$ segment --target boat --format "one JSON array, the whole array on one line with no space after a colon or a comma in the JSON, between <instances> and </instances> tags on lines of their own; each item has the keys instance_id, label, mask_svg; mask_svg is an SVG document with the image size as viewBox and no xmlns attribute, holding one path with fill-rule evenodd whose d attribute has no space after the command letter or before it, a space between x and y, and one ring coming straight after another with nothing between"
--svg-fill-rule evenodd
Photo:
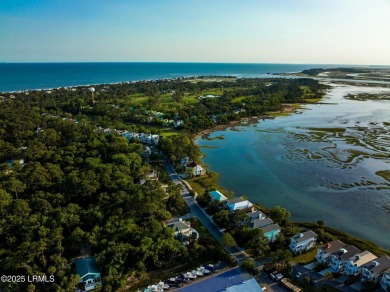
<instances>
[{"instance_id":1,"label":"boat","mask_svg":"<svg viewBox=\"0 0 390 292\"><path fill-rule=\"evenodd\" d=\"M190 272L188 272L185 274L190 280L194 280L198 277L196 275Z\"/></svg>"},{"instance_id":2,"label":"boat","mask_svg":"<svg viewBox=\"0 0 390 292\"><path fill-rule=\"evenodd\" d=\"M151 292L163 292L163 289L159 287L156 285L150 285L152 286L148 286L148 290Z\"/></svg>"},{"instance_id":3,"label":"boat","mask_svg":"<svg viewBox=\"0 0 390 292\"><path fill-rule=\"evenodd\" d=\"M170 288L169 285L161 281L162 282L160 282L156 285L164 290L168 290Z\"/></svg>"},{"instance_id":4,"label":"boat","mask_svg":"<svg viewBox=\"0 0 390 292\"><path fill-rule=\"evenodd\" d=\"M201 272L206 275L208 275L212 273L207 269L204 267L202 266L197 269L197 270Z\"/></svg>"},{"instance_id":5,"label":"boat","mask_svg":"<svg viewBox=\"0 0 390 292\"><path fill-rule=\"evenodd\" d=\"M186 283L190 281L190 279L184 274L182 274L175 279L179 280L181 282Z\"/></svg>"},{"instance_id":6,"label":"boat","mask_svg":"<svg viewBox=\"0 0 390 292\"><path fill-rule=\"evenodd\" d=\"M212 272L215 272L217 270L214 265L210 264L206 266L206 270L207 269Z\"/></svg>"},{"instance_id":7,"label":"boat","mask_svg":"<svg viewBox=\"0 0 390 292\"><path fill-rule=\"evenodd\" d=\"M180 283L174 278L170 278L166 280L166 284L168 284L170 286L175 286L175 287L179 286Z\"/></svg>"},{"instance_id":8,"label":"boat","mask_svg":"<svg viewBox=\"0 0 390 292\"><path fill-rule=\"evenodd\" d=\"M202 277L203 275L204 274L200 271L198 270L194 270L190 272L198 277Z\"/></svg>"}]
</instances>

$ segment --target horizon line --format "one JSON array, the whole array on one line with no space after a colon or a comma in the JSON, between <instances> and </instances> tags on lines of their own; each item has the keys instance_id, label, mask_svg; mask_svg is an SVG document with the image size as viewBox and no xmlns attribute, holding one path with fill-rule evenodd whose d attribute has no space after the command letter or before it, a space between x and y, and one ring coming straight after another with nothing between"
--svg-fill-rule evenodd
<instances>
[{"instance_id":1,"label":"horizon line","mask_svg":"<svg viewBox=\"0 0 390 292\"><path fill-rule=\"evenodd\" d=\"M272 62L216 62L194 61L1 61L0 64L64 64L85 63L85 64L98 63L144 63L173 64L246 64L251 65L249 64L257 65L255 64L286 65L322 65L331 66L335 65L340 66L360 66L358 67L364 66L369 67L374 66L385 67L389 67L390 64L365 64L331 63L294 63Z\"/></svg>"}]
</instances>

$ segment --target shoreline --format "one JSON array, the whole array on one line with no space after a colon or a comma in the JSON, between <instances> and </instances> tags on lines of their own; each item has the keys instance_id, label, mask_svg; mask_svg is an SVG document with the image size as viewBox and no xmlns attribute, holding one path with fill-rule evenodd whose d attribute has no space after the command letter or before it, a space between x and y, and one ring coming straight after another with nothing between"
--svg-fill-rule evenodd
<instances>
[{"instance_id":1,"label":"shoreline","mask_svg":"<svg viewBox=\"0 0 390 292\"><path fill-rule=\"evenodd\" d=\"M233 121L227 124L221 125L217 125L211 128L203 130L195 134L191 137L194 143L198 147L203 158L205 155L200 146L194 142L199 138L206 137L215 132L238 126L243 126L259 122L260 119L273 119L280 115L272 115L272 113L266 113L266 116L258 116L244 117L237 121ZM334 227L325 225L324 228L331 230L333 234L339 234L348 238L351 240L355 240L359 243L363 242L367 245L377 247L380 251L380 253L390 255L390 250L389 250L373 241L371 241L365 238L351 234L350 232L341 230ZM308 222L291 221L291 223L299 227L302 226L306 226L315 225L316 221ZM220 186L220 185L217 179L216 184L218 188L230 191L224 187ZM325 95L320 98L318 102L312 103L314 104L321 104L321 100L325 99ZM295 112L286 112L280 111L279 114L282 113L289 115L291 114L295 114ZM270 209L258 202L253 202L268 210ZM298 103L299 107L306 104L311 104L311 103ZM244 125L242 123L245 121L249 121L251 122ZM219 173L212 171L216 173L219 178ZM344 84L338 84L342 86Z\"/></svg>"}]
</instances>

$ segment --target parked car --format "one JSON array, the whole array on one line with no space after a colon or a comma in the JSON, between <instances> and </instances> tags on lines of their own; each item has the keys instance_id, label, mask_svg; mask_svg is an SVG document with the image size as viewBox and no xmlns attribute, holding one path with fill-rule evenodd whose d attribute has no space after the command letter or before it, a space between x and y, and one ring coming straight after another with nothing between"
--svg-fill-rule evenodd
<instances>
[{"instance_id":1,"label":"parked car","mask_svg":"<svg viewBox=\"0 0 390 292\"><path fill-rule=\"evenodd\" d=\"M285 277L280 273L276 275L275 276L276 281L279 281Z\"/></svg>"}]
</instances>

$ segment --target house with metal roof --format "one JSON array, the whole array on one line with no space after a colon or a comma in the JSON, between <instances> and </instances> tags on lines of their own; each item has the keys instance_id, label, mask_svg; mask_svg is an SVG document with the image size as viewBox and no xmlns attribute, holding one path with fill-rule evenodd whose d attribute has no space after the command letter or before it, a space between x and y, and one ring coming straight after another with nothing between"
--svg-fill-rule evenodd
<instances>
[{"instance_id":1,"label":"house with metal roof","mask_svg":"<svg viewBox=\"0 0 390 292\"><path fill-rule=\"evenodd\" d=\"M294 254L298 254L307 251L315 246L317 238L317 234L311 230L307 230L307 231L302 232L290 238L290 242L289 247L290 251Z\"/></svg>"},{"instance_id":2,"label":"house with metal roof","mask_svg":"<svg viewBox=\"0 0 390 292\"><path fill-rule=\"evenodd\" d=\"M241 197L237 197L239 198L235 198L225 201L225 203L230 212L232 212L232 213L237 210L241 210L250 208L254 205L252 203L245 199Z\"/></svg>"},{"instance_id":3,"label":"house with metal roof","mask_svg":"<svg viewBox=\"0 0 390 292\"><path fill-rule=\"evenodd\" d=\"M196 229L192 228L190 222L184 221L180 217L179 221L168 225L168 227L172 228L174 231L175 236L185 245L189 244L188 243L188 239L192 236L195 236L195 240L199 239L199 234Z\"/></svg>"},{"instance_id":4,"label":"house with metal roof","mask_svg":"<svg viewBox=\"0 0 390 292\"><path fill-rule=\"evenodd\" d=\"M385 271L387 271L390 267L390 257L388 256L382 256L374 260L363 265L362 270L361 276L361 280L362 282L367 281L372 281L376 283L379 281Z\"/></svg>"},{"instance_id":5,"label":"house with metal roof","mask_svg":"<svg viewBox=\"0 0 390 292\"><path fill-rule=\"evenodd\" d=\"M252 212L247 213L247 215L249 218L249 223L251 223L255 221L265 219L266 217L266 215L260 211L257 210Z\"/></svg>"},{"instance_id":6,"label":"house with metal roof","mask_svg":"<svg viewBox=\"0 0 390 292\"><path fill-rule=\"evenodd\" d=\"M390 268L386 270L385 270L383 274L381 279L380 284L383 289L383 290L388 291L390 290Z\"/></svg>"},{"instance_id":7,"label":"house with metal roof","mask_svg":"<svg viewBox=\"0 0 390 292\"><path fill-rule=\"evenodd\" d=\"M333 254L337 254L340 250L346 246L347 245L339 240L334 240L334 241L327 243L324 245L318 247L317 249L317 253L316 257L315 257L318 263L324 264L328 264L330 261L330 259Z\"/></svg>"},{"instance_id":8,"label":"house with metal roof","mask_svg":"<svg viewBox=\"0 0 390 292\"><path fill-rule=\"evenodd\" d=\"M225 197L222 193L217 190L216 190L209 192L212 202L213 201L222 202L227 201L227 197Z\"/></svg>"},{"instance_id":9,"label":"house with metal roof","mask_svg":"<svg viewBox=\"0 0 390 292\"><path fill-rule=\"evenodd\" d=\"M361 269L363 265L377 258L377 256L368 251L364 251L354 256L349 259L348 260L346 264L345 271L346 275L351 275L355 276L361 273Z\"/></svg>"},{"instance_id":10,"label":"house with metal roof","mask_svg":"<svg viewBox=\"0 0 390 292\"><path fill-rule=\"evenodd\" d=\"M249 222L248 226L252 228L261 228L266 226L269 225L273 224L275 222L271 219L269 218L266 218L262 219L256 220L252 222Z\"/></svg>"},{"instance_id":11,"label":"house with metal roof","mask_svg":"<svg viewBox=\"0 0 390 292\"><path fill-rule=\"evenodd\" d=\"M89 291L97 288L102 285L101 276L100 271L93 257L84 257L76 260L76 272L80 277L80 281L78 285L78 291Z\"/></svg>"},{"instance_id":12,"label":"house with metal roof","mask_svg":"<svg viewBox=\"0 0 390 292\"><path fill-rule=\"evenodd\" d=\"M336 253L331 256L330 262L332 270L338 273L344 271L347 262L349 258L350 258L357 255L357 254L361 253L361 250L352 245L347 245L346 247L342 248Z\"/></svg>"},{"instance_id":13,"label":"house with metal roof","mask_svg":"<svg viewBox=\"0 0 390 292\"><path fill-rule=\"evenodd\" d=\"M260 228L263 230L264 234L264 236L266 236L269 242L274 242L276 239L278 235L281 231L281 227L279 225L275 224L271 224Z\"/></svg>"}]
</instances>

